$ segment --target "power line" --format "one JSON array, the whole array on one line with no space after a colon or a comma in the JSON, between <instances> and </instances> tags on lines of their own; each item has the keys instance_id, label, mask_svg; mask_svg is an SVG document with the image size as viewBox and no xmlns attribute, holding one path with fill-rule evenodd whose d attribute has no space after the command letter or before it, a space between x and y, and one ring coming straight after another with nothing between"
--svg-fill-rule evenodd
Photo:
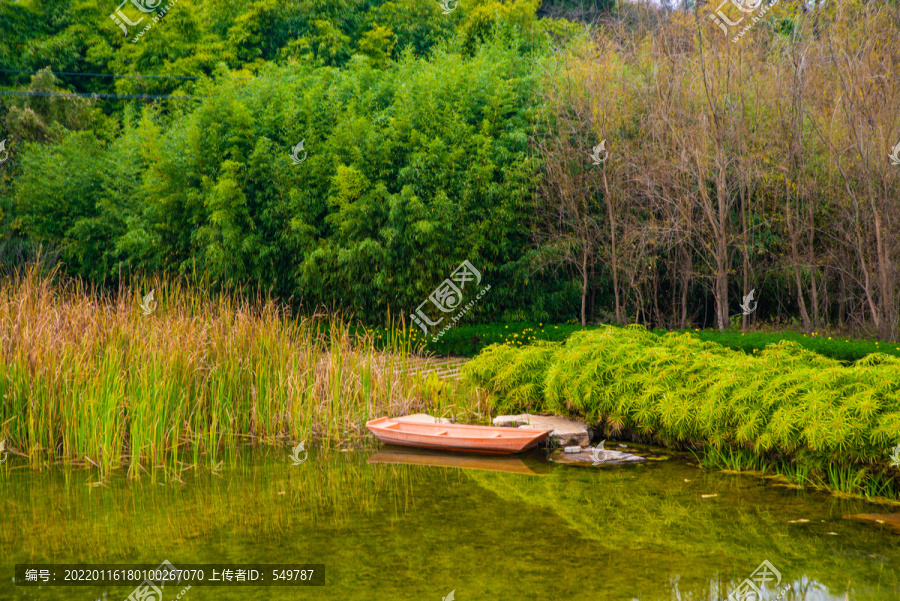
<instances>
[{"instance_id":1,"label":"power line","mask_svg":"<svg viewBox=\"0 0 900 601\"><path fill-rule=\"evenodd\" d=\"M195 76L170 76L148 75L112 74L88 73L60 72L49 71L54 75L90 77L135 78L141 79L145 78L162 79L195 80L201 79L201 77ZM21 73L36 74L41 71L17 70L0 69L1 73ZM248 80L253 78L241 77L239 78L223 78L225 79Z\"/></svg>"},{"instance_id":2,"label":"power line","mask_svg":"<svg viewBox=\"0 0 900 601\"><path fill-rule=\"evenodd\" d=\"M16 91L0 90L0 95L27 96L63 97L74 98L80 97L89 98L133 99L154 99L175 98L180 99L203 98L210 96L159 95L120 94L84 93L58 93L48 92Z\"/></svg>"},{"instance_id":3,"label":"power line","mask_svg":"<svg viewBox=\"0 0 900 601\"><path fill-rule=\"evenodd\" d=\"M51 74L56 75L76 76L87 77L113 77L140 78L169 79L192 80L200 79L200 77L186 76L169 76L147 75L110 74L86 73L60 72L56 72L50 71ZM1 73L24 73L35 74L41 71L14 70L0 69Z\"/></svg>"}]
</instances>

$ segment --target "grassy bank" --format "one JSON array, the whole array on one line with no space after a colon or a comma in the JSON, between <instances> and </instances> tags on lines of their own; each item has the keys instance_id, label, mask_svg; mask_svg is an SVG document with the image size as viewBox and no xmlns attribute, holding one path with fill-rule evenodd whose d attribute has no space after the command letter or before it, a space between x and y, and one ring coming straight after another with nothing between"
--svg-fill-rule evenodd
<instances>
[{"instance_id":1,"label":"grassy bank","mask_svg":"<svg viewBox=\"0 0 900 601\"><path fill-rule=\"evenodd\" d=\"M367 419L416 411L463 416L473 407L458 405L444 383L411 375L407 363L418 349L408 338L390 332L375 345L373 334L349 327L337 317L299 319L271 300L239 301L224 295L208 295L179 281L151 281L110 294L71 281L56 284L32 271L0 280L0 439L35 466L58 460L97 465L103 474L126 465L132 477L151 467L207 464L213 468L243 442L277 444L317 437L327 445L339 444L363 433ZM154 288L158 306L149 316L141 312L139 291L146 292Z\"/></svg>"},{"instance_id":2,"label":"grassy bank","mask_svg":"<svg viewBox=\"0 0 900 601\"><path fill-rule=\"evenodd\" d=\"M848 366L786 340L751 355L686 334L656 335L639 326L626 328L603 327L574 334L564 343L538 342L522 348L504 344L491 346L466 366L464 376L490 393L489 405L501 412L544 411L581 416L591 422L602 423L608 437L628 435L700 451L703 463L733 469L778 472L797 484L825 485L837 491L868 496L900 497L899 471L888 463L889 450L900 441L900 358L876 353Z\"/></svg>"},{"instance_id":3,"label":"grassy bank","mask_svg":"<svg viewBox=\"0 0 900 601\"><path fill-rule=\"evenodd\" d=\"M715 342L729 348L750 353L762 351L766 346L786 340L793 342L806 349L830 358L845 362L857 361L875 352L900 357L900 344L870 340L854 339L832 333L815 332L808 334L788 330L776 331L754 331L744 334L736 330L709 330L687 329L671 331L677 333L687 333L701 340ZM447 331L441 339L436 342L416 331L418 340L422 342L427 350L438 354L473 357L485 348L493 344L506 344L519 347L538 341L562 342L576 332L593 330L609 327L604 325L583 327L575 324L523 323L502 323L483 325L461 326ZM656 329L653 333L661 335L668 331Z\"/></svg>"}]
</instances>

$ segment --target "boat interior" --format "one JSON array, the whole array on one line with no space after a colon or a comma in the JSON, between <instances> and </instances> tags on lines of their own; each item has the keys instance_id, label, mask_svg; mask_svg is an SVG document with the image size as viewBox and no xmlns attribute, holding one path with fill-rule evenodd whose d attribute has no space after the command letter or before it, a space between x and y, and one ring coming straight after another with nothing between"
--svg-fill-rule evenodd
<instances>
[{"instance_id":1,"label":"boat interior","mask_svg":"<svg viewBox=\"0 0 900 601\"><path fill-rule=\"evenodd\" d=\"M388 421L371 425L381 429L412 434L435 436L445 436L450 438L532 438L543 431L528 429L503 428L509 431L499 431L495 428L447 424L441 424L437 425L405 422Z\"/></svg>"}]
</instances>

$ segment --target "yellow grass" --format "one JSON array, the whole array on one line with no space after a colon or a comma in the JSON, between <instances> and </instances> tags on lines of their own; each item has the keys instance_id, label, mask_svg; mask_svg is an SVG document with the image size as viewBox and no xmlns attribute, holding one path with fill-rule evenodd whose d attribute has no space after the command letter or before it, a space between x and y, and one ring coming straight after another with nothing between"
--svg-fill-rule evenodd
<instances>
[{"instance_id":1,"label":"yellow grass","mask_svg":"<svg viewBox=\"0 0 900 601\"><path fill-rule=\"evenodd\" d=\"M376 335L362 328L351 328L337 315L298 318L272 299L238 300L226 294L209 294L180 280L153 279L111 293L51 275L41 275L32 266L0 282L0 439L36 467L59 461L98 466L103 475L127 465L131 477L156 467L176 469L206 464L213 468L236 452L239 442L278 444L315 438L330 447L365 434L365 421L380 416L420 411L440 414L472 410L452 403L453 389L410 373L409 360L417 351L402 330L392 329L375 345ZM153 288L158 305L149 316L140 311L141 297Z\"/></svg>"}]
</instances>

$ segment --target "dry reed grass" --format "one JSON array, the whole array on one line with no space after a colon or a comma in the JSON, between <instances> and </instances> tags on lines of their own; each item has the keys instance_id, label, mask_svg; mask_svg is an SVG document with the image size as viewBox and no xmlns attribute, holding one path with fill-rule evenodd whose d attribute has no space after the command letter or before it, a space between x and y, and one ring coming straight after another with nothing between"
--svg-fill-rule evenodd
<instances>
[{"instance_id":1,"label":"dry reed grass","mask_svg":"<svg viewBox=\"0 0 900 601\"><path fill-rule=\"evenodd\" d=\"M250 301L188 285L185 280L148 279L110 292L28 267L0 281L0 436L35 467L57 460L96 465L104 475L127 464L130 477L151 467L216 466L235 451L239 441L273 444L316 437L326 446L341 444L365 433L365 420L415 411L464 414L475 407L456 404L454 387L414 373L409 360L419 351L401 329L392 328L378 340L369 330L349 327L340 316L330 314L297 319L288 308L260 295ZM140 311L141 294L154 288L159 307L149 316Z\"/></svg>"}]
</instances>

